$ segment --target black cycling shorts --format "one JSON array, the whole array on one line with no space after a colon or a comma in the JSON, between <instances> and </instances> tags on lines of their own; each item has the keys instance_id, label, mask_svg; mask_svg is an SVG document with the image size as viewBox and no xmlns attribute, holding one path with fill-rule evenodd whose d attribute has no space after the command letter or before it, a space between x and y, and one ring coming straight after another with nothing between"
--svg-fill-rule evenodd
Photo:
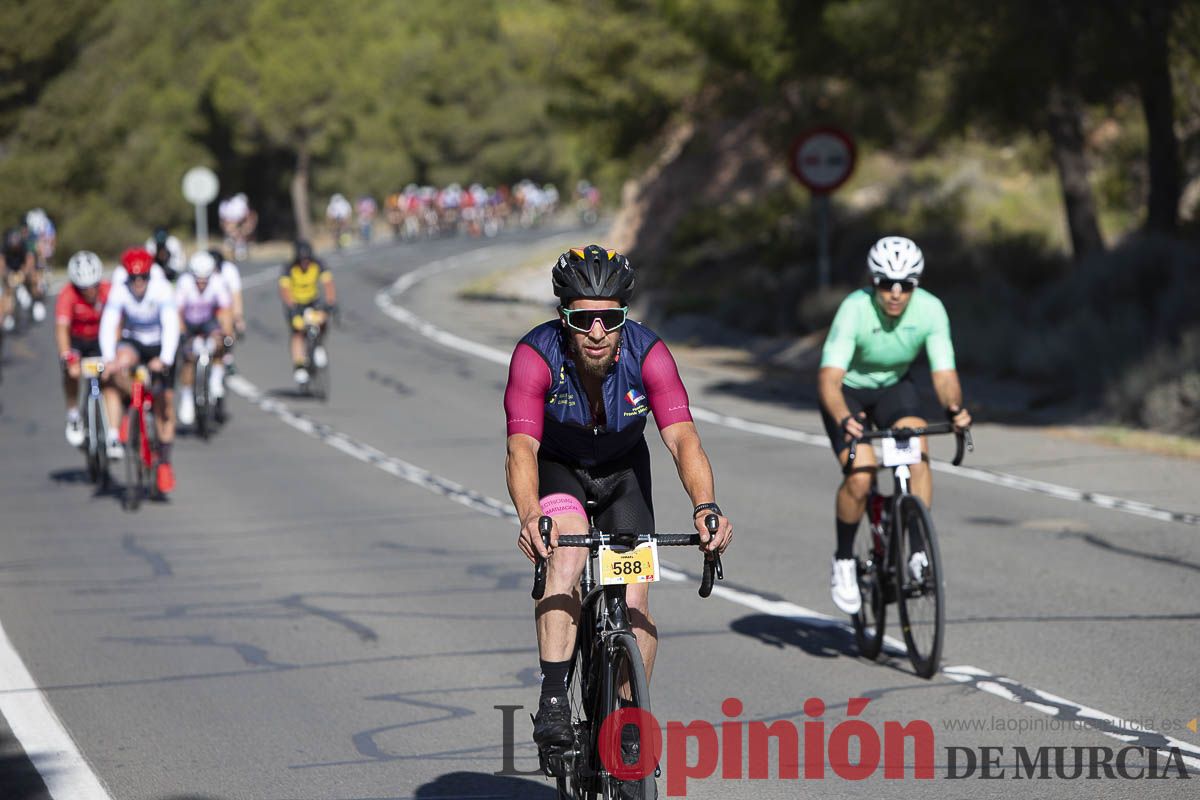
<instances>
[{"instance_id":1,"label":"black cycling shorts","mask_svg":"<svg viewBox=\"0 0 1200 800\"><path fill-rule=\"evenodd\" d=\"M578 466L539 456L539 497L562 493L576 498L586 508L586 500L595 500L594 525L605 533L628 533L639 534L655 532L651 487L650 454L644 438L636 447L616 461L589 467Z\"/></svg>"},{"instance_id":2,"label":"black cycling shorts","mask_svg":"<svg viewBox=\"0 0 1200 800\"><path fill-rule=\"evenodd\" d=\"M852 414L867 413L866 429L887 428L903 417L923 417L919 394L910 374L906 374L898 383L880 389L859 389L843 385L842 389L846 404ZM839 456L849 445L841 428L839 420L834 420L823 407L821 411L824 426L835 454Z\"/></svg>"},{"instance_id":3,"label":"black cycling shorts","mask_svg":"<svg viewBox=\"0 0 1200 800\"><path fill-rule=\"evenodd\" d=\"M100 357L101 353L98 339L83 339L75 337L70 337L70 349L78 354L80 358Z\"/></svg>"},{"instance_id":4,"label":"black cycling shorts","mask_svg":"<svg viewBox=\"0 0 1200 800\"><path fill-rule=\"evenodd\" d=\"M122 338L118 343L118 347L128 347L134 349L138 354L140 363L147 366L151 359L161 356L161 344L151 345L146 345L135 339L129 338ZM164 365L163 378L163 386L167 389L173 389L175 384L175 363L168 366Z\"/></svg>"}]
</instances>

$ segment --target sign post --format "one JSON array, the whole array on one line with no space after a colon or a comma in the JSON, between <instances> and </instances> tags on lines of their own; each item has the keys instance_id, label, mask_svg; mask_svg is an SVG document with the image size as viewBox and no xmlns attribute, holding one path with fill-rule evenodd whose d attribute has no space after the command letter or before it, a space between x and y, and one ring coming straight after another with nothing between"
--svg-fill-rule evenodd
<instances>
[{"instance_id":1,"label":"sign post","mask_svg":"<svg viewBox=\"0 0 1200 800\"><path fill-rule=\"evenodd\" d=\"M828 286L831 280L830 227L830 194L848 180L854 169L856 152L853 140L846 132L833 127L821 126L809 130L796 137L790 148L790 166L794 176L813 194L813 207L817 218L818 240L818 285L823 288Z\"/></svg>"},{"instance_id":2,"label":"sign post","mask_svg":"<svg viewBox=\"0 0 1200 800\"><path fill-rule=\"evenodd\" d=\"M182 192L186 200L194 206L195 210L197 247L202 250L208 247L207 221L206 208L217 197L219 190L219 182L215 173L209 167L197 166L190 169L184 176L182 182Z\"/></svg>"}]
</instances>

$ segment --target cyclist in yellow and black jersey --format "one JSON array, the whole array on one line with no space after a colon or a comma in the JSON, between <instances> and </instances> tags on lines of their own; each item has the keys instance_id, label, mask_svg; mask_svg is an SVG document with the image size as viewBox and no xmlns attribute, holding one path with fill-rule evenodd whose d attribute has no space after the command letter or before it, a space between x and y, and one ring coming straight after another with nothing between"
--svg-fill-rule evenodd
<instances>
[{"instance_id":1,"label":"cyclist in yellow and black jersey","mask_svg":"<svg viewBox=\"0 0 1200 800\"><path fill-rule=\"evenodd\" d=\"M291 330L291 351L295 381L302 385L307 384L309 376L304 337L304 311L308 308L316 308L332 313L336 308L336 289L332 275L326 265L314 256L311 244L300 239L295 245L295 253L291 263L284 266L279 282L279 289L287 323ZM319 345L313 359L324 358L324 349ZM323 336L327 324L327 319L322 325Z\"/></svg>"}]
</instances>

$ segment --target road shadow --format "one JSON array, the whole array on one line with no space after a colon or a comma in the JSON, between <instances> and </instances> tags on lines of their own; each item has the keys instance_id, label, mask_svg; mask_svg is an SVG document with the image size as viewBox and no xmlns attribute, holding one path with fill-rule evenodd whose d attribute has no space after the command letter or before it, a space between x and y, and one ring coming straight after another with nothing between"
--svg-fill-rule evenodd
<instances>
[{"instance_id":1,"label":"road shadow","mask_svg":"<svg viewBox=\"0 0 1200 800\"><path fill-rule=\"evenodd\" d=\"M123 496L123 488L116 483L112 476L112 468L110 467L109 474L110 478L106 489L99 484L92 484L85 469L79 468L68 468L51 471L48 475L49 479L59 485L70 485L93 486L93 498L108 498L120 501Z\"/></svg>"},{"instance_id":2,"label":"road shadow","mask_svg":"<svg viewBox=\"0 0 1200 800\"><path fill-rule=\"evenodd\" d=\"M455 772L440 776L433 781L419 786L413 796L414 800L444 800L452 798L478 797L498 800L510 798L522 800L557 800L558 792L549 779L531 780L517 777L467 772Z\"/></svg>"},{"instance_id":3,"label":"road shadow","mask_svg":"<svg viewBox=\"0 0 1200 800\"><path fill-rule=\"evenodd\" d=\"M813 656L821 658L858 657L853 635L836 623L785 617L763 614L755 614L739 618L730 623L730 629L739 634L753 638L763 644L780 649L796 647Z\"/></svg>"},{"instance_id":4,"label":"road shadow","mask_svg":"<svg viewBox=\"0 0 1200 800\"><path fill-rule=\"evenodd\" d=\"M279 399L285 399L306 401L311 400L316 401L317 399L311 394L305 391L295 387L278 387L269 389L264 392L266 396Z\"/></svg>"},{"instance_id":5,"label":"road shadow","mask_svg":"<svg viewBox=\"0 0 1200 800\"><path fill-rule=\"evenodd\" d=\"M0 717L0 786L3 790L0 794L7 800L52 800L41 776L23 749L20 743L9 731L6 723ZM44 767L49 774L53 774L53 766Z\"/></svg>"}]
</instances>

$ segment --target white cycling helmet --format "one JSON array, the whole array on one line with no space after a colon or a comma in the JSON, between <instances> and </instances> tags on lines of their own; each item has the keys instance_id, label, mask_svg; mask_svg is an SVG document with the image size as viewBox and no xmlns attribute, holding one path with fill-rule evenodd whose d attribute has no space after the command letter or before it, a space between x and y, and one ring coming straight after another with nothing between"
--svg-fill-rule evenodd
<instances>
[{"instance_id":1,"label":"white cycling helmet","mask_svg":"<svg viewBox=\"0 0 1200 800\"><path fill-rule=\"evenodd\" d=\"M913 241L904 237L890 236L879 239L869 252L867 262L873 281L877 284L909 280L916 282L921 277L924 267L924 261L922 251Z\"/></svg>"},{"instance_id":2,"label":"white cycling helmet","mask_svg":"<svg viewBox=\"0 0 1200 800\"><path fill-rule=\"evenodd\" d=\"M103 265L101 260L95 253L88 251L79 251L69 258L67 269L70 282L80 289L89 288L98 285L101 280L103 272Z\"/></svg>"},{"instance_id":3,"label":"white cycling helmet","mask_svg":"<svg viewBox=\"0 0 1200 800\"><path fill-rule=\"evenodd\" d=\"M50 223L49 218L45 211L41 208L35 208L26 213L25 222L31 233L40 237L46 233Z\"/></svg>"},{"instance_id":4,"label":"white cycling helmet","mask_svg":"<svg viewBox=\"0 0 1200 800\"><path fill-rule=\"evenodd\" d=\"M202 250L193 254L189 260L188 268L190 272L196 280L206 280L211 277L216 270L217 266L216 260L210 252Z\"/></svg>"}]
</instances>

